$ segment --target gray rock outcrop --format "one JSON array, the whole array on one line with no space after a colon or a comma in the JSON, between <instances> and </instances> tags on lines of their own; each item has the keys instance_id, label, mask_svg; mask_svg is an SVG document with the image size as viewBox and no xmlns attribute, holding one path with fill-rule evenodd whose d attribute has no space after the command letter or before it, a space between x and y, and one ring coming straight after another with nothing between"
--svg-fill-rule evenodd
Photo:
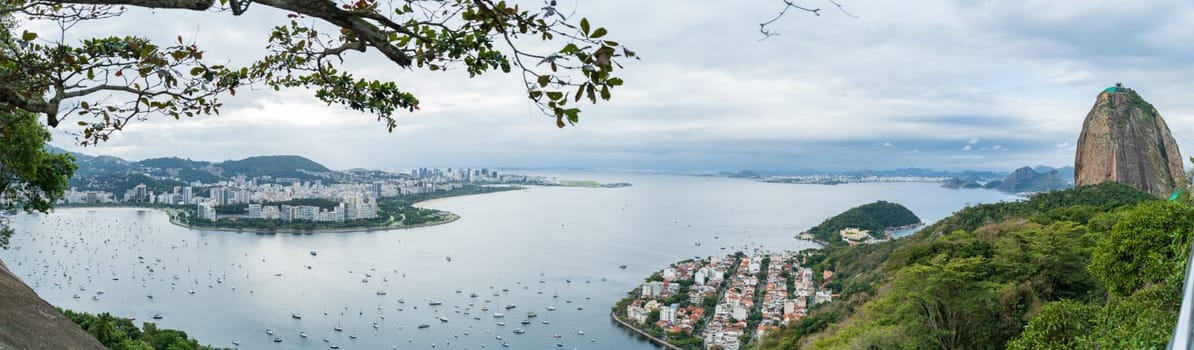
<instances>
[{"instance_id":1,"label":"gray rock outcrop","mask_svg":"<svg viewBox=\"0 0 1194 350\"><path fill-rule=\"evenodd\" d=\"M1077 147L1075 162L1075 185L1080 186L1112 181L1124 183L1159 197L1167 197L1177 189L1185 189L1188 185L1184 176L1183 161L1175 141L1167 125L1156 109L1132 90L1117 86L1106 89L1098 95L1097 100L1085 119Z\"/></svg>"},{"instance_id":2,"label":"gray rock outcrop","mask_svg":"<svg viewBox=\"0 0 1194 350\"><path fill-rule=\"evenodd\" d=\"M96 339L61 314L51 305L41 298L27 285L21 281L0 262L0 349L106 349Z\"/></svg>"}]
</instances>

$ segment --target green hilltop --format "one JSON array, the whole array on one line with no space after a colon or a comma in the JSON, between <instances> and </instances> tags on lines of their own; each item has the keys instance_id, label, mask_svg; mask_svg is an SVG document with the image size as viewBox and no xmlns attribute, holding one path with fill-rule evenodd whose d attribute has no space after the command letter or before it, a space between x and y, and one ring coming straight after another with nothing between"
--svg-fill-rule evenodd
<instances>
[{"instance_id":1,"label":"green hilltop","mask_svg":"<svg viewBox=\"0 0 1194 350\"><path fill-rule=\"evenodd\" d=\"M230 176L242 174L250 177L264 175L275 177L309 178L314 174L331 172L331 170L320 164L304 157L289 155L277 155L273 156L256 156L238 160L231 160L216 164L219 168L223 169L224 176Z\"/></svg>"},{"instance_id":2,"label":"green hilltop","mask_svg":"<svg viewBox=\"0 0 1194 350\"><path fill-rule=\"evenodd\" d=\"M843 242L839 234L842 229L853 228L869 231L872 236L878 239L885 239L885 230L917 224L922 221L907 208L897 203L882 201L877 201L852 208L838 215L828 219L807 231L816 238L824 242L837 243Z\"/></svg>"},{"instance_id":3,"label":"green hilltop","mask_svg":"<svg viewBox=\"0 0 1194 350\"><path fill-rule=\"evenodd\" d=\"M152 158L139 161L129 161L113 156L95 156L67 151L47 145L47 149L52 153L68 153L75 158L78 169L70 180L70 186L83 190L100 190L120 193L143 183L152 191L169 191L175 186L184 186L192 182L214 183L240 175L250 178L268 176L275 179L286 178L308 181L320 180L326 183L335 183L342 176L319 163L304 157L291 155L254 156L239 160L229 160L217 163L172 157Z\"/></svg>"}]
</instances>

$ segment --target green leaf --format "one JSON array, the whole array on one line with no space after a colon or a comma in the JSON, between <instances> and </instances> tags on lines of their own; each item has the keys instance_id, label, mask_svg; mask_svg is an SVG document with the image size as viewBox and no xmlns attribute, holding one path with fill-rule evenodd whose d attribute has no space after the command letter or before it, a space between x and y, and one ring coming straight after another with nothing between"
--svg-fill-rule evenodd
<instances>
[{"instance_id":1,"label":"green leaf","mask_svg":"<svg viewBox=\"0 0 1194 350\"><path fill-rule=\"evenodd\" d=\"M192 76L196 76L203 73L205 69L202 67L195 67L191 69L190 73Z\"/></svg>"},{"instance_id":2,"label":"green leaf","mask_svg":"<svg viewBox=\"0 0 1194 350\"><path fill-rule=\"evenodd\" d=\"M550 91L546 92L546 94L550 100L559 100L563 98L563 93L558 91Z\"/></svg>"},{"instance_id":3,"label":"green leaf","mask_svg":"<svg viewBox=\"0 0 1194 350\"><path fill-rule=\"evenodd\" d=\"M89 109L90 107L88 102L86 101L81 101L80 104L81 108L85 109Z\"/></svg>"},{"instance_id":4,"label":"green leaf","mask_svg":"<svg viewBox=\"0 0 1194 350\"><path fill-rule=\"evenodd\" d=\"M587 84L588 83L581 83L583 84L579 85L577 90L575 94L575 102L579 102L583 95L584 89Z\"/></svg>"},{"instance_id":5,"label":"green leaf","mask_svg":"<svg viewBox=\"0 0 1194 350\"><path fill-rule=\"evenodd\" d=\"M607 34L607 30L604 28L599 28L595 30L594 30L590 37L594 39L602 37Z\"/></svg>"},{"instance_id":6,"label":"green leaf","mask_svg":"<svg viewBox=\"0 0 1194 350\"><path fill-rule=\"evenodd\" d=\"M576 45L572 43L567 43L560 51L560 53L565 54L572 54L578 51L579 51L579 49Z\"/></svg>"},{"instance_id":7,"label":"green leaf","mask_svg":"<svg viewBox=\"0 0 1194 350\"><path fill-rule=\"evenodd\" d=\"M600 97L604 100L609 100L611 96L611 94L608 86L604 86L600 92Z\"/></svg>"},{"instance_id":8,"label":"green leaf","mask_svg":"<svg viewBox=\"0 0 1194 350\"><path fill-rule=\"evenodd\" d=\"M537 81L540 87L546 87L550 80L550 76L546 75L539 75Z\"/></svg>"},{"instance_id":9,"label":"green leaf","mask_svg":"<svg viewBox=\"0 0 1194 350\"><path fill-rule=\"evenodd\" d=\"M26 31L23 32L22 39L24 41L30 41L35 40L38 36L37 34L32 32Z\"/></svg>"},{"instance_id":10,"label":"green leaf","mask_svg":"<svg viewBox=\"0 0 1194 350\"><path fill-rule=\"evenodd\" d=\"M587 18L582 18L580 22L580 26L581 30L584 35L588 36L590 28L590 24Z\"/></svg>"},{"instance_id":11,"label":"green leaf","mask_svg":"<svg viewBox=\"0 0 1194 350\"><path fill-rule=\"evenodd\" d=\"M579 118L578 117L579 109L575 108L571 108L564 111L567 116L568 120L569 123L574 125L578 122Z\"/></svg>"},{"instance_id":12,"label":"green leaf","mask_svg":"<svg viewBox=\"0 0 1194 350\"><path fill-rule=\"evenodd\" d=\"M623 84L623 80L619 78L613 77L615 78L608 78L607 82L609 86L620 86Z\"/></svg>"}]
</instances>

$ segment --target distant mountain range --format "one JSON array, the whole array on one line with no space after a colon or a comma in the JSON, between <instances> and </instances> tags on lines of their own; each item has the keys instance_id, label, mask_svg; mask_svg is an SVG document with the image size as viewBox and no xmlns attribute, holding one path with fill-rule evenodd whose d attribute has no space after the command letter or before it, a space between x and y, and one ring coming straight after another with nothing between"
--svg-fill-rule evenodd
<instances>
[{"instance_id":1,"label":"distant mountain range","mask_svg":"<svg viewBox=\"0 0 1194 350\"><path fill-rule=\"evenodd\" d=\"M1062 176L1062 170L1045 167L1039 167L1035 168L1027 167L1023 167L1014 171L1006 177L996 188L1001 191L1010 193L1033 192L1044 192L1063 189L1073 187L1073 167L1067 167L1069 175L1068 179ZM1037 169L1049 171L1042 172Z\"/></svg>"},{"instance_id":2,"label":"distant mountain range","mask_svg":"<svg viewBox=\"0 0 1194 350\"><path fill-rule=\"evenodd\" d=\"M175 186L184 186L196 181L208 183L230 180L235 177L280 179L332 183L343 182L350 178L382 176L366 169L354 169L344 172L333 171L321 164L301 156L289 155L256 156L238 160L211 162L171 157L129 161L113 156L94 156L65 150L47 145L49 151L55 153L69 153L75 157L78 169L70 181L70 185L81 190L99 190L119 193L143 183L151 190L158 191L170 190ZM1058 168L1041 165L1034 167L1023 167L1009 174L989 171L946 171L921 168L906 168L886 170L819 171L811 169L788 172L755 171L721 172L718 176L759 179L771 176L807 176L818 175L864 177L907 177L950 178L941 186L949 188L978 188L997 189L1008 192L1038 192L1073 187L1074 168L1069 166Z\"/></svg>"},{"instance_id":3,"label":"distant mountain range","mask_svg":"<svg viewBox=\"0 0 1194 350\"><path fill-rule=\"evenodd\" d=\"M1002 178L1007 174L998 172L966 170L960 171L949 171L920 168L901 168L888 170L868 170L827 171L812 169L779 172L773 171L744 170L736 172L720 172L718 176L759 179L769 176L811 176L818 175L864 177L872 176L883 177L951 177L968 181L998 179Z\"/></svg>"},{"instance_id":4,"label":"distant mountain range","mask_svg":"<svg viewBox=\"0 0 1194 350\"><path fill-rule=\"evenodd\" d=\"M931 178L946 178L941 187L957 189L995 189L1010 193L1033 192L1043 192L1073 187L1074 167L1068 166L1058 168L1042 165L1034 167L1023 167L1010 173L971 170L949 171L920 168L905 168L884 170L822 171L811 169L788 172L775 172L748 170L733 172L719 172L718 176L753 179L764 179L774 176L833 176L862 178L869 177L908 177Z\"/></svg>"},{"instance_id":5,"label":"distant mountain range","mask_svg":"<svg viewBox=\"0 0 1194 350\"><path fill-rule=\"evenodd\" d=\"M318 180L328 183L335 183L344 177L343 173L335 172L316 162L300 156L287 155L267 156L256 156L238 160L230 160L216 163L171 157L167 158L155 158L138 161L129 161L113 156L93 156L75 152L70 152L46 145L51 153L67 153L74 156L78 168L69 185L80 189L99 190L118 192L143 183L152 190L166 190L176 186L183 186L195 181L210 183L231 179L238 175L250 178L267 176L272 179L297 179L301 181L313 181Z\"/></svg>"},{"instance_id":6,"label":"distant mountain range","mask_svg":"<svg viewBox=\"0 0 1194 350\"><path fill-rule=\"evenodd\" d=\"M973 180L965 180L958 178L952 178L943 183L942 187L957 189L968 189L975 188L996 189L1000 191L1012 193L1035 192L1045 192L1073 187L1074 168L1070 166L1059 168L1041 165L1034 167L1022 167L1005 176L1002 180L994 180L983 183Z\"/></svg>"}]
</instances>

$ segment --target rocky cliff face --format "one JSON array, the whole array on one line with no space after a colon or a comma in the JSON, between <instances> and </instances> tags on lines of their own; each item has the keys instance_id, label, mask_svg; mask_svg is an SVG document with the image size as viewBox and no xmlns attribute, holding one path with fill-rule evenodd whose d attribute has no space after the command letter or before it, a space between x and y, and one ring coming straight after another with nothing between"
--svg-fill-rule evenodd
<instances>
[{"instance_id":1,"label":"rocky cliff face","mask_svg":"<svg viewBox=\"0 0 1194 350\"><path fill-rule=\"evenodd\" d=\"M1124 183L1159 197L1168 197L1175 189L1188 187L1183 171L1183 161L1176 144L1164 120L1153 106L1144 100L1132 89L1109 88L1099 94L1096 102L1086 118L1078 141L1075 162L1075 185L1080 186L1112 181Z\"/></svg>"},{"instance_id":2,"label":"rocky cliff face","mask_svg":"<svg viewBox=\"0 0 1194 350\"><path fill-rule=\"evenodd\" d=\"M105 349L100 343L80 327L62 315L51 305L39 297L33 290L14 275L0 261L0 349Z\"/></svg>"}]
</instances>

